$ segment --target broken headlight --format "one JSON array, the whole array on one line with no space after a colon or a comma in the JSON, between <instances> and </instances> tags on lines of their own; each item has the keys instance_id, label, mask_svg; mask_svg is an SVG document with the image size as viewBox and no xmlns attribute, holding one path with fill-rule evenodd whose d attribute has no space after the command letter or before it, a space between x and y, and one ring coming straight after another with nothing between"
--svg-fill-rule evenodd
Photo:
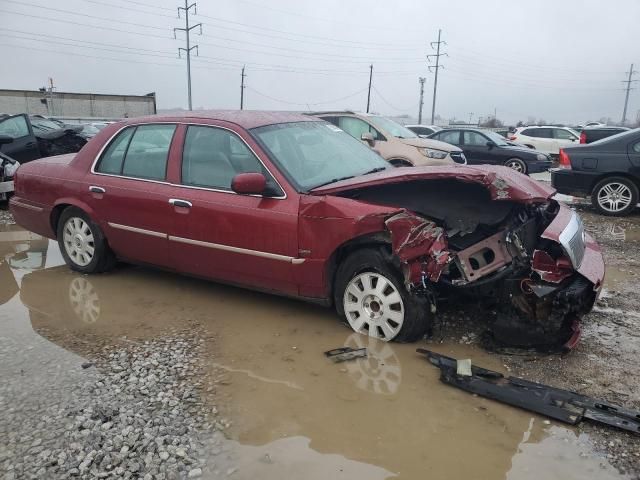
<instances>
[{"instance_id":1,"label":"broken headlight","mask_svg":"<svg viewBox=\"0 0 640 480\"><path fill-rule=\"evenodd\" d=\"M4 165L4 175L7 177L13 177L15 172L20 165L19 162L15 161L14 163L6 162Z\"/></svg>"},{"instance_id":2,"label":"broken headlight","mask_svg":"<svg viewBox=\"0 0 640 480\"><path fill-rule=\"evenodd\" d=\"M449 152L437 150L429 148L418 148L419 151L424 155L430 158L437 159L443 159L447 157L448 153Z\"/></svg>"},{"instance_id":3,"label":"broken headlight","mask_svg":"<svg viewBox=\"0 0 640 480\"><path fill-rule=\"evenodd\" d=\"M550 159L545 155L540 153L536 155L537 160L540 161L546 161Z\"/></svg>"}]
</instances>

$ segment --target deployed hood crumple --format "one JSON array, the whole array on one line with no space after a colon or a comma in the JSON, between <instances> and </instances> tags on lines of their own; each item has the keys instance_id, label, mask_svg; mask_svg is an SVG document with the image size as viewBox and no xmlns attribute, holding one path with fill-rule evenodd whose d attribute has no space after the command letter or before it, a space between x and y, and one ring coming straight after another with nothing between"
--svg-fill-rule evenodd
<instances>
[{"instance_id":1,"label":"deployed hood crumple","mask_svg":"<svg viewBox=\"0 0 640 480\"><path fill-rule=\"evenodd\" d=\"M487 188L493 200L508 200L526 203L542 202L548 200L555 194L556 190L507 167L486 165L478 166L453 165L451 166L436 166L393 168L372 174L364 175L312 189L309 193L315 195L337 194L358 189L388 184L396 184L427 180L451 179L464 182L481 184Z\"/></svg>"}]
</instances>

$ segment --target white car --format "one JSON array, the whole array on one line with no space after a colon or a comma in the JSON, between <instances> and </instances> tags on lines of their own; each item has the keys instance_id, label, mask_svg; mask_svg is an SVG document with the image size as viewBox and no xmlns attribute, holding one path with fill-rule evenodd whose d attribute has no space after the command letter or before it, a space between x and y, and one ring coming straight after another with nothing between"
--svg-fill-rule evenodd
<instances>
[{"instance_id":1,"label":"white car","mask_svg":"<svg viewBox=\"0 0 640 480\"><path fill-rule=\"evenodd\" d=\"M529 127L518 127L516 131L509 135L508 139L532 147L541 152L553 155L558 155L561 148L578 144L580 136L578 132L568 127L542 126L531 126Z\"/></svg>"}]
</instances>

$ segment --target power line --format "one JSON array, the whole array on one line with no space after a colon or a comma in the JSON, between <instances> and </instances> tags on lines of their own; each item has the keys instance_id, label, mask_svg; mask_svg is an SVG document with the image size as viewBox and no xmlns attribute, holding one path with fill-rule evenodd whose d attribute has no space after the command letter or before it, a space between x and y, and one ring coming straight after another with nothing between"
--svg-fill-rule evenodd
<instances>
[{"instance_id":1,"label":"power line","mask_svg":"<svg viewBox=\"0 0 640 480\"><path fill-rule=\"evenodd\" d=\"M632 80L632 76L639 72L634 71L634 64L631 64L630 70L627 73L629 78L621 83L626 83L626 89L625 102L622 117L622 125L624 125L626 121L626 117L629 97L630 91L632 90L631 85L633 83L638 82L638 80Z\"/></svg>"},{"instance_id":2,"label":"power line","mask_svg":"<svg viewBox=\"0 0 640 480\"><path fill-rule=\"evenodd\" d=\"M245 88L252 91L257 94L261 96L277 102L290 105L301 106L312 106L328 104L340 101L354 97L367 90L368 89L364 88L358 91L346 96L331 100L320 102L311 103L307 102L294 102L286 100L276 98L258 91L252 87L246 86Z\"/></svg>"},{"instance_id":3,"label":"power line","mask_svg":"<svg viewBox=\"0 0 640 480\"><path fill-rule=\"evenodd\" d=\"M438 31L438 40L435 42L431 42L431 46L433 49L436 44L436 54L427 55L427 61L430 62L431 58L435 58L435 66L429 66L428 68L430 72L435 70L435 75L432 106L431 124L434 124L437 89L438 77L439 69L445 67L439 64L439 58L442 56L448 56L448 53L440 53L441 44L447 45L445 44L447 43L441 40L441 28Z\"/></svg>"},{"instance_id":4,"label":"power line","mask_svg":"<svg viewBox=\"0 0 640 480\"><path fill-rule=\"evenodd\" d=\"M374 85L373 89L384 103L393 109L400 112L406 112L410 109L404 108L399 108L396 106L390 103L379 91Z\"/></svg>"},{"instance_id":5,"label":"power line","mask_svg":"<svg viewBox=\"0 0 640 480\"><path fill-rule=\"evenodd\" d=\"M183 11L185 16L185 27L181 28L174 28L174 37L177 31L181 31L185 33L186 39L186 48L181 47L177 49L179 54L184 51L186 54L187 76L188 98L188 109L192 111L192 96L191 73L191 51L195 49L198 53L198 45L191 46L190 41L190 34L193 29L200 28L200 34L202 34L202 24L198 23L194 25L189 25L189 14L191 9L193 8L194 14L197 14L197 7L195 2L190 4L189 5L188 0L184 0L184 7L178 7L178 16L180 16L180 12Z\"/></svg>"}]
</instances>

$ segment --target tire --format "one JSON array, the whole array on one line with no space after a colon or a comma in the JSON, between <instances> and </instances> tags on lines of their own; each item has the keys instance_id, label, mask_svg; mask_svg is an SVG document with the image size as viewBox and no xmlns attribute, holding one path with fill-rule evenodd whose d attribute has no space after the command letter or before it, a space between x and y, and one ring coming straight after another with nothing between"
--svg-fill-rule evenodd
<instances>
[{"instance_id":1,"label":"tire","mask_svg":"<svg viewBox=\"0 0 640 480\"><path fill-rule=\"evenodd\" d=\"M411 342L421 339L430 328L429 310L427 302L411 294L406 290L399 271L391 262L389 254L381 248L366 248L352 253L340 264L335 275L334 300L337 314L349 324L354 331L386 341Z\"/></svg>"},{"instance_id":2,"label":"tire","mask_svg":"<svg viewBox=\"0 0 640 480\"><path fill-rule=\"evenodd\" d=\"M85 274L105 272L112 269L116 263L116 259L107 242L102 231L83 210L75 207L68 207L62 213L57 224L57 240L64 260L71 269Z\"/></svg>"},{"instance_id":3,"label":"tire","mask_svg":"<svg viewBox=\"0 0 640 480\"><path fill-rule=\"evenodd\" d=\"M633 211L638 203L639 194L638 189L634 182L624 177L614 177L616 176L603 179L594 187L591 193L591 200L592 204L601 214L611 216L623 216L628 214Z\"/></svg>"},{"instance_id":4,"label":"tire","mask_svg":"<svg viewBox=\"0 0 640 480\"><path fill-rule=\"evenodd\" d=\"M392 159L388 161L388 162L395 167L413 167L413 165L409 162L405 160L397 159Z\"/></svg>"},{"instance_id":5,"label":"tire","mask_svg":"<svg viewBox=\"0 0 640 480\"><path fill-rule=\"evenodd\" d=\"M510 168L520 173L527 174L528 172L527 164L523 160L514 157L507 160L504 164L505 166Z\"/></svg>"}]
</instances>

